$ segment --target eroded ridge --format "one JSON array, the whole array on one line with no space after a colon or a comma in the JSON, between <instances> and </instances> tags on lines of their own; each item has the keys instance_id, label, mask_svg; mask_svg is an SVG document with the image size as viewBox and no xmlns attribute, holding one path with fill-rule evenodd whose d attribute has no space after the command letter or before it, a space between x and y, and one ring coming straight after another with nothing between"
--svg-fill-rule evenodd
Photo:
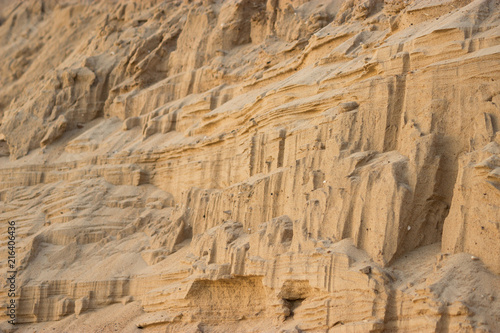
<instances>
[{"instance_id":1,"label":"eroded ridge","mask_svg":"<svg viewBox=\"0 0 500 333\"><path fill-rule=\"evenodd\" d=\"M16 220L18 268L17 322L20 332L47 329L63 331L272 332L489 332L500 331L500 66L500 2L491 0L384 1L380 0L281 1L269 0L147 1L129 2L38 1L0 2L0 80L0 221ZM1 258L1 274L8 272L5 250ZM3 312L1 330L13 330ZM0 299L4 307L10 298L2 288ZM0 252L7 247L6 232L0 242Z\"/></svg>"}]
</instances>

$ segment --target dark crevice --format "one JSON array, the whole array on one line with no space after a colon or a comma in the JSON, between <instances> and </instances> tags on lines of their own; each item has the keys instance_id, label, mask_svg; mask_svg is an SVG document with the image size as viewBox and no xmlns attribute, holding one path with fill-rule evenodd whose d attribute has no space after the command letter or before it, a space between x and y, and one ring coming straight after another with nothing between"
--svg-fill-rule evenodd
<instances>
[{"instance_id":1,"label":"dark crevice","mask_svg":"<svg viewBox=\"0 0 500 333\"><path fill-rule=\"evenodd\" d=\"M297 299L291 298L287 299L283 299L284 302L286 307L290 310L290 314L286 317L286 320L291 319L293 319L295 312L296 309L301 306L301 305L305 299L306 298L299 298Z\"/></svg>"}]
</instances>

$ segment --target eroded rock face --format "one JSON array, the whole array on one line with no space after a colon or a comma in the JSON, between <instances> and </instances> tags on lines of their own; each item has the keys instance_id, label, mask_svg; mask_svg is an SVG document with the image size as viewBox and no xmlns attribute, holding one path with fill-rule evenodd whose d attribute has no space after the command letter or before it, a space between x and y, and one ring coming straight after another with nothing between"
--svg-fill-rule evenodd
<instances>
[{"instance_id":1,"label":"eroded rock face","mask_svg":"<svg viewBox=\"0 0 500 333\"><path fill-rule=\"evenodd\" d=\"M446 219L443 237L443 252L465 252L473 254L481 258L487 267L497 274L500 274L500 260L497 254L499 253L500 223L499 219L500 213L500 207L495 203L499 202L500 174L500 148L499 137L497 134L497 140L490 143L482 149L463 156L460 162L459 173L455 187L453 202L449 214Z\"/></svg>"},{"instance_id":2,"label":"eroded rock face","mask_svg":"<svg viewBox=\"0 0 500 333\"><path fill-rule=\"evenodd\" d=\"M376 0L248 1L127 1L105 2L28 1L13 3L0 0L0 105L0 221L17 221L18 303L17 320L23 329L39 329L100 331L109 328L128 332L136 329L205 332L354 332L487 332L500 330L500 139L499 3L486 0L388 1ZM2 305L9 300L5 293L0 294Z\"/></svg>"}]
</instances>

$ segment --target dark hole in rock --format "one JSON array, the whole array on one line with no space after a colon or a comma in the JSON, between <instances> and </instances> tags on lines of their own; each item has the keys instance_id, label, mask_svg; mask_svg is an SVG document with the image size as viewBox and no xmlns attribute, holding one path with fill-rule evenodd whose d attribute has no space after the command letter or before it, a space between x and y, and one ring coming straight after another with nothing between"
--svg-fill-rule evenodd
<instances>
[{"instance_id":1,"label":"dark hole in rock","mask_svg":"<svg viewBox=\"0 0 500 333\"><path fill-rule=\"evenodd\" d=\"M306 299L304 298L299 298L297 299L283 299L284 303L285 301L285 306L289 308L290 309L290 313L287 317L286 319L293 318L295 313L296 309L301 306L302 302Z\"/></svg>"}]
</instances>

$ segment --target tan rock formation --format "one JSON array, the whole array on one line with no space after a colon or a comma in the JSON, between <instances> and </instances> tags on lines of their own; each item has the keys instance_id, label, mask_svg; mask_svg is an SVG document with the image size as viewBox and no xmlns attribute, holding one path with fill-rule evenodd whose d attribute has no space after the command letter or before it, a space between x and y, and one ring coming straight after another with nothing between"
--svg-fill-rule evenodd
<instances>
[{"instance_id":1,"label":"tan rock formation","mask_svg":"<svg viewBox=\"0 0 500 333\"><path fill-rule=\"evenodd\" d=\"M11 327L5 311L0 314L2 331L113 332L329 332L497 332L500 328L500 2L493 0L308 0L69 1L0 1L0 128L0 221L4 227L0 243L1 276L7 276L7 221L16 221L17 324ZM4 310L10 300L4 280L0 300Z\"/></svg>"}]
</instances>

